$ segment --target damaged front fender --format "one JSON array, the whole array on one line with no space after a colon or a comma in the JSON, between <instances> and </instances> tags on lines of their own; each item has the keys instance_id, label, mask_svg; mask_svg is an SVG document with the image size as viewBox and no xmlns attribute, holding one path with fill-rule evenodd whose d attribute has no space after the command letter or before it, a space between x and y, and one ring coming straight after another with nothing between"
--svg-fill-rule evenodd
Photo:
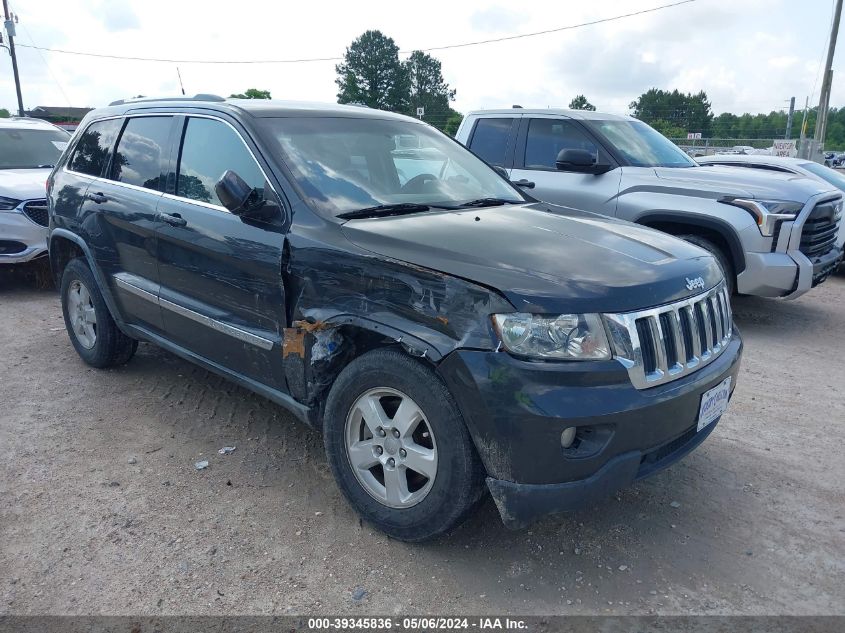
<instances>
[{"instance_id":1,"label":"damaged front fender","mask_svg":"<svg viewBox=\"0 0 845 633\"><path fill-rule=\"evenodd\" d=\"M489 319L492 313L513 310L512 306L496 292L462 279L403 262L376 257L345 242L342 249L329 244L312 242L307 236L291 234L288 239L284 275L290 327L284 329L282 353L286 382L291 395L312 409L314 426L320 426L325 395L338 373L353 359L370 350L388 346L396 346L435 365L455 348L495 349L497 340Z\"/></svg>"}]
</instances>

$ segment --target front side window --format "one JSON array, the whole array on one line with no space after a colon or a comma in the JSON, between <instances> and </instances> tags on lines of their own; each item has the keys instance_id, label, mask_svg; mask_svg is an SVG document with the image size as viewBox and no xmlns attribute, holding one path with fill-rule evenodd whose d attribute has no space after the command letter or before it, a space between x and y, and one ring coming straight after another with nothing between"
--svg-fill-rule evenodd
<instances>
[{"instance_id":1,"label":"front side window","mask_svg":"<svg viewBox=\"0 0 845 633\"><path fill-rule=\"evenodd\" d=\"M51 168L56 164L70 138L67 132L59 129L50 130L40 129L10 128L0 128L0 169Z\"/></svg>"},{"instance_id":2,"label":"front side window","mask_svg":"<svg viewBox=\"0 0 845 633\"><path fill-rule=\"evenodd\" d=\"M159 191L162 187L163 160L168 147L172 117L135 117L128 120L118 143L111 166L111 179L117 181Z\"/></svg>"},{"instance_id":3,"label":"front side window","mask_svg":"<svg viewBox=\"0 0 845 633\"><path fill-rule=\"evenodd\" d=\"M109 154L122 125L123 119L118 118L93 122L84 132L76 145L73 156L68 165L68 169L80 173L96 177L101 175L108 159Z\"/></svg>"},{"instance_id":4,"label":"front side window","mask_svg":"<svg viewBox=\"0 0 845 633\"><path fill-rule=\"evenodd\" d=\"M561 150L568 149L580 149L588 151L597 159L597 148L595 144L574 122L560 119L550 119L543 118L530 120L528 129L524 164L526 169L555 169L556 158Z\"/></svg>"},{"instance_id":5,"label":"front side window","mask_svg":"<svg viewBox=\"0 0 845 633\"><path fill-rule=\"evenodd\" d=\"M676 145L664 136L643 122L635 120L602 120L586 122L592 129L605 137L612 146L627 159L630 165L641 167L695 167L699 165Z\"/></svg>"},{"instance_id":6,"label":"front side window","mask_svg":"<svg viewBox=\"0 0 845 633\"><path fill-rule=\"evenodd\" d=\"M514 203L525 202L521 195L485 163L459 144L427 125L407 120L327 117L262 118L265 136L276 142L275 148L292 173L299 192L313 208L330 216L376 206L408 203L444 207L451 207L483 198L495 198Z\"/></svg>"},{"instance_id":7,"label":"front side window","mask_svg":"<svg viewBox=\"0 0 845 633\"><path fill-rule=\"evenodd\" d=\"M513 118L482 118L477 121L470 143L470 149L489 164L497 166L504 166L507 141L511 130Z\"/></svg>"},{"instance_id":8,"label":"front side window","mask_svg":"<svg viewBox=\"0 0 845 633\"><path fill-rule=\"evenodd\" d=\"M235 171L247 184L262 193L265 187L265 178L258 165L237 133L223 122L204 118L189 118L184 132L176 183L176 195L202 202L222 206L215 190L215 185L227 170Z\"/></svg>"}]
</instances>

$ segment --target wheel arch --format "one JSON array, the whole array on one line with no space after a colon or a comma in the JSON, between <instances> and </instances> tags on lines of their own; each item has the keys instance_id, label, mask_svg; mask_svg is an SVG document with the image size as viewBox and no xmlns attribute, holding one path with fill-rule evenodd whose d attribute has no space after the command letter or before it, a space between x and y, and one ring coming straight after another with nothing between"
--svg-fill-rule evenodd
<instances>
[{"instance_id":1,"label":"wheel arch","mask_svg":"<svg viewBox=\"0 0 845 633\"><path fill-rule=\"evenodd\" d=\"M56 228L51 231L48 241L48 247L51 270L56 280L57 287L61 287L61 277L67 264L72 260L79 257L85 258L101 294L112 317L120 328L125 334L125 327L109 287L100 271L88 246L80 236L66 229Z\"/></svg>"},{"instance_id":2,"label":"wheel arch","mask_svg":"<svg viewBox=\"0 0 845 633\"><path fill-rule=\"evenodd\" d=\"M289 392L297 400L309 407L309 419L315 428L321 428L326 398L337 376L355 359L371 351L379 349L394 349L413 359L434 369L444 355L438 347L416 334L366 318L349 315L338 315L324 320L304 319L292 322L290 327L284 330L282 354L285 377Z\"/></svg>"},{"instance_id":3,"label":"wheel arch","mask_svg":"<svg viewBox=\"0 0 845 633\"><path fill-rule=\"evenodd\" d=\"M697 235L712 241L720 247L730 259L736 276L746 269L744 253L739 237L729 224L716 218L708 217L696 217L692 218L685 214L665 212L647 213L637 218L636 223L674 235L687 234Z\"/></svg>"}]
</instances>

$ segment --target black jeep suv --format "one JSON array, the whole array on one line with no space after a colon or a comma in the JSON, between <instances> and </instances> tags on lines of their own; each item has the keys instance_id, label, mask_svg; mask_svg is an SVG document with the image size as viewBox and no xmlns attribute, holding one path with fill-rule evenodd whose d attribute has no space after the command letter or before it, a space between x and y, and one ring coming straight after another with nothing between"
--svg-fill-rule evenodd
<instances>
[{"instance_id":1,"label":"black jeep suv","mask_svg":"<svg viewBox=\"0 0 845 633\"><path fill-rule=\"evenodd\" d=\"M71 342L85 362L99 368L128 362L141 340L149 341L271 399L323 433L327 455L340 489L363 517L396 538L417 542L440 534L464 520L488 488L507 526L519 526L544 514L576 508L661 469L696 447L714 428L734 388L742 347L719 266L706 251L656 231L589 213L532 201L464 147L419 120L361 107L263 101L232 101L202 94L194 98L117 102L88 114L49 179L50 254Z\"/></svg>"}]
</instances>

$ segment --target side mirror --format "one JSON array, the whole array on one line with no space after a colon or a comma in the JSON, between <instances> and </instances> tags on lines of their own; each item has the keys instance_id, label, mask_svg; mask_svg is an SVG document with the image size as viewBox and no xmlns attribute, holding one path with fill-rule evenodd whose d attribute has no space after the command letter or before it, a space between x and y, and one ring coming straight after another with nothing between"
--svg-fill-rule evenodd
<instances>
[{"instance_id":1,"label":"side mirror","mask_svg":"<svg viewBox=\"0 0 845 633\"><path fill-rule=\"evenodd\" d=\"M492 168L495 171L502 177L507 180L509 179L509 175L506 170L502 167L497 165L493 165Z\"/></svg>"},{"instance_id":2,"label":"side mirror","mask_svg":"<svg viewBox=\"0 0 845 633\"><path fill-rule=\"evenodd\" d=\"M263 204L257 191L251 187L235 172L227 169L215 185L215 193L225 208L236 215L244 215L254 210Z\"/></svg>"},{"instance_id":3,"label":"side mirror","mask_svg":"<svg viewBox=\"0 0 845 633\"><path fill-rule=\"evenodd\" d=\"M558 154L555 165L558 170L572 172L598 175L610 171L611 166L606 164L598 164L592 153L583 149L563 149Z\"/></svg>"}]
</instances>

